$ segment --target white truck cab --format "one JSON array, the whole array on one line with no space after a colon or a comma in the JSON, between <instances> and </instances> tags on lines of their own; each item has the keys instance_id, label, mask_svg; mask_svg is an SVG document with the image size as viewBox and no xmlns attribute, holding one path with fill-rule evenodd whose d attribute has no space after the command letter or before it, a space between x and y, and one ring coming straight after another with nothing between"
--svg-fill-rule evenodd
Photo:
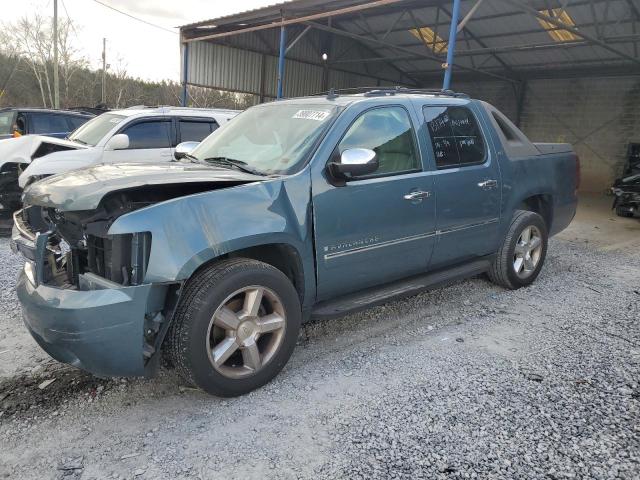
<instances>
[{"instance_id":1,"label":"white truck cab","mask_svg":"<svg viewBox=\"0 0 640 480\"><path fill-rule=\"evenodd\" d=\"M101 163L144 162L171 161L174 157L175 147L181 142L199 142L239 113L238 111L221 109L200 109L173 107L159 107L155 108L133 107L128 109L112 111L103 114L91 120L73 132L67 140L58 140L39 136L35 141L40 143L36 148L30 144L29 152L43 152L48 150L52 152L41 156L35 155L28 159L29 164L19 177L19 186L22 188L44 177Z\"/></svg>"}]
</instances>

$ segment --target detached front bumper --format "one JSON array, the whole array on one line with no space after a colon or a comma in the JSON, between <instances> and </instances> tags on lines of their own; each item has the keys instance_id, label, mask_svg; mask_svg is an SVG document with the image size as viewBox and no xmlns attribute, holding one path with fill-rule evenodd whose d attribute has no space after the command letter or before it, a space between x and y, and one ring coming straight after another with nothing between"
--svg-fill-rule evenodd
<instances>
[{"instance_id":1,"label":"detached front bumper","mask_svg":"<svg viewBox=\"0 0 640 480\"><path fill-rule=\"evenodd\" d=\"M98 376L149 376L158 363L149 361L156 351L148 345L145 335L154 319L162 318L161 313L168 288L164 285L146 284L134 286L123 286L92 274L82 274L78 288L52 286L42 281L42 271L47 248L42 241L48 235L31 235L17 217L12 240L14 250L21 253L26 259L25 269L19 274L16 290L23 310L24 323L35 340L54 359L69 364Z\"/></svg>"},{"instance_id":2,"label":"detached front bumper","mask_svg":"<svg viewBox=\"0 0 640 480\"><path fill-rule=\"evenodd\" d=\"M145 374L144 339L144 323L151 292L153 286L149 285L84 291L61 289L44 285L34 286L23 271L19 277L17 287L18 297L22 305L24 322L32 336L49 355L60 362L67 363L98 376L141 376Z\"/></svg>"}]
</instances>

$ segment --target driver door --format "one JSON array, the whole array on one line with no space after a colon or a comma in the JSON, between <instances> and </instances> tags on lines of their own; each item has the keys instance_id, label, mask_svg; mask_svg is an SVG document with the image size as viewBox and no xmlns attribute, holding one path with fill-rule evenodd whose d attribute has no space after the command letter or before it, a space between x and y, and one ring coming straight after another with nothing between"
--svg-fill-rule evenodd
<instances>
[{"instance_id":1,"label":"driver door","mask_svg":"<svg viewBox=\"0 0 640 480\"><path fill-rule=\"evenodd\" d=\"M354 148L363 148L375 150L379 163L379 169L369 176L349 179L343 186L334 185L326 177L314 182L314 228L317 265L317 299L323 300L409 276L426 270L434 246L435 232L435 202L432 195L433 177L423 171L412 120L408 108L402 105L393 105L366 110L355 119L336 148L333 158L338 159L343 151Z\"/></svg>"}]
</instances>

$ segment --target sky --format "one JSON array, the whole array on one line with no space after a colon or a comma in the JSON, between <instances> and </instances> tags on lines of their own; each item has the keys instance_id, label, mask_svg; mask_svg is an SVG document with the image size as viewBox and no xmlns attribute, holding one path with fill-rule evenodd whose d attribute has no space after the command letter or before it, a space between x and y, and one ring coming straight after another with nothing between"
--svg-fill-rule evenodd
<instances>
[{"instance_id":1,"label":"sky","mask_svg":"<svg viewBox=\"0 0 640 480\"><path fill-rule=\"evenodd\" d=\"M129 75L155 81L166 79L178 81L180 68L178 26L257 8L279 2L279 0L99 0L129 14L165 28L161 29L143 23L116 12L91 0L58 0L59 17L70 17L75 23L75 30L71 35L77 38L81 54L88 58L92 67L101 68L102 39L107 38L107 63L115 66L119 62L125 65ZM53 0L26 0L12 3L10 8L2 8L2 22L13 22L36 11L44 15L53 15Z\"/></svg>"}]
</instances>

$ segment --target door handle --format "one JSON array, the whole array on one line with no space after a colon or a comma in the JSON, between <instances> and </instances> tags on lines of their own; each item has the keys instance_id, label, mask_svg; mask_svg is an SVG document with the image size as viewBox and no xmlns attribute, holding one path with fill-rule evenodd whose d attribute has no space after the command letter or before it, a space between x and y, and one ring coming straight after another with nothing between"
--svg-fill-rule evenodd
<instances>
[{"instance_id":1,"label":"door handle","mask_svg":"<svg viewBox=\"0 0 640 480\"><path fill-rule=\"evenodd\" d=\"M431 192L427 191L415 191L404 195L403 199L410 201L420 200L424 198L427 198L431 196Z\"/></svg>"},{"instance_id":2,"label":"door handle","mask_svg":"<svg viewBox=\"0 0 640 480\"><path fill-rule=\"evenodd\" d=\"M478 183L477 186L486 190L497 187L498 183L497 180L489 179L491 180L486 180Z\"/></svg>"}]
</instances>

